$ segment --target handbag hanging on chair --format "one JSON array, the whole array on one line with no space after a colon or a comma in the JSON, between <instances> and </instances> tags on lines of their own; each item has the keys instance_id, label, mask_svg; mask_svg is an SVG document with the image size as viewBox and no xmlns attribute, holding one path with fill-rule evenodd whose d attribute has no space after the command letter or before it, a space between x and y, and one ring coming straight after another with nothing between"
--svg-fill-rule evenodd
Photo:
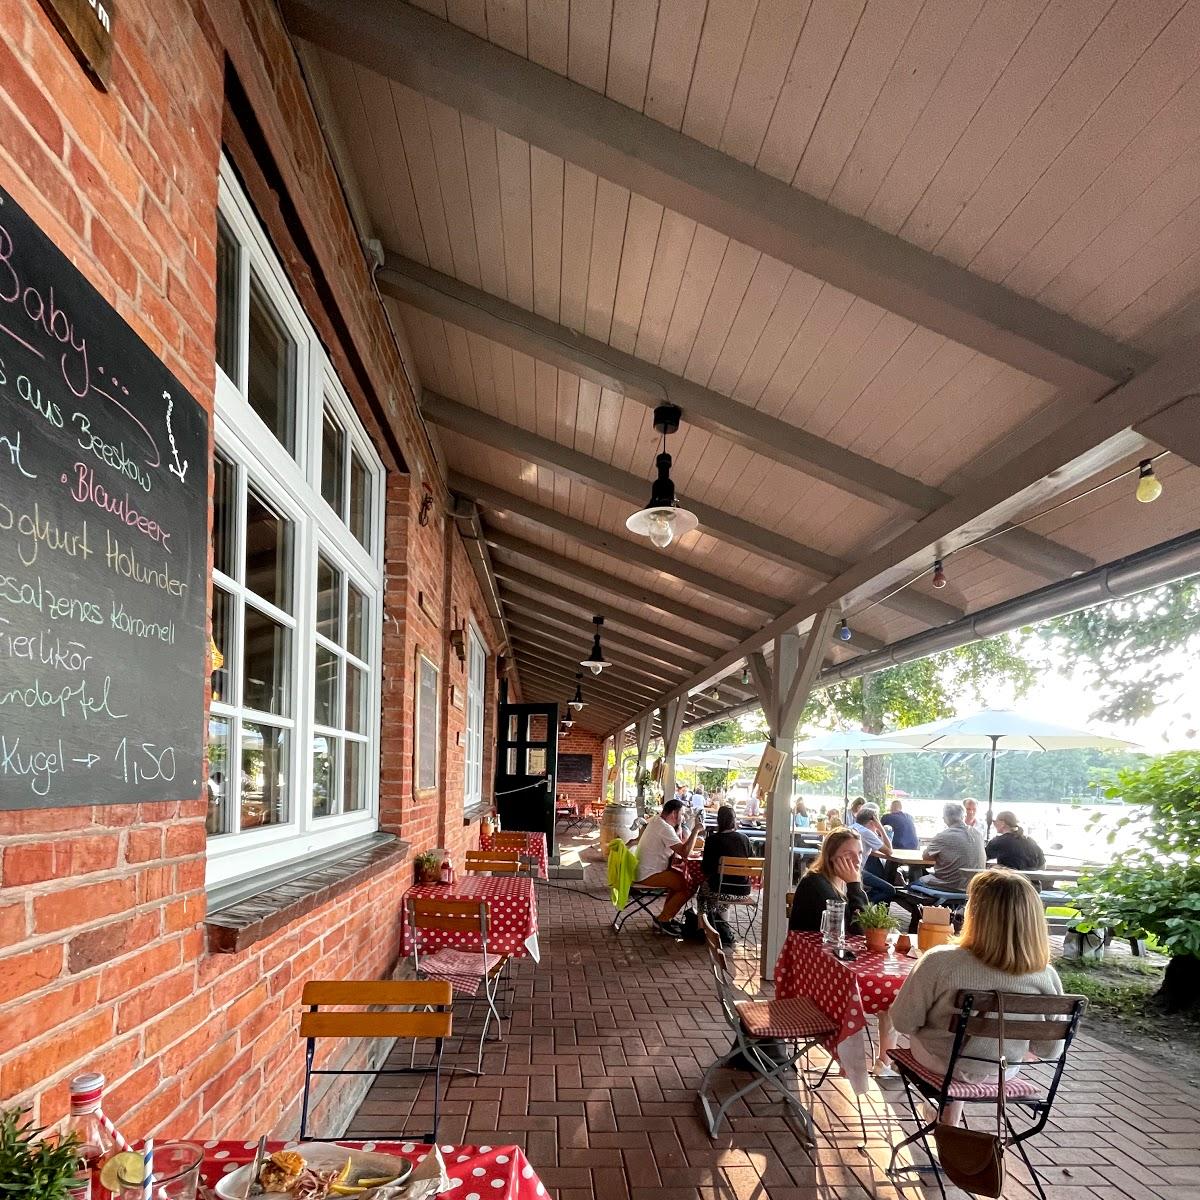
<instances>
[{"instance_id":1,"label":"handbag hanging on chair","mask_svg":"<svg viewBox=\"0 0 1200 1200\"><path fill-rule=\"evenodd\" d=\"M990 1197L1000 1197L1005 1179L1005 1091L1007 1063L1004 1051L1004 1018L1002 993L996 993L1000 1053L998 1069L997 1130L994 1134L945 1124L939 1121L933 1133L941 1167L952 1183L970 1193Z\"/></svg>"}]
</instances>

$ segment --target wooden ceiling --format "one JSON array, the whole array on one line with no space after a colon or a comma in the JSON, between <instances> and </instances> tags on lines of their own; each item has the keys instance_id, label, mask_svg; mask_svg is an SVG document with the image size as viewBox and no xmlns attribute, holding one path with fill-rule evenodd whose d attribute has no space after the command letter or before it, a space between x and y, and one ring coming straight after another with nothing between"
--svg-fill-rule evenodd
<instances>
[{"instance_id":1,"label":"wooden ceiling","mask_svg":"<svg viewBox=\"0 0 1200 1200\"><path fill-rule=\"evenodd\" d=\"M283 0L360 229L386 252L378 283L402 336L455 492L477 504L526 697L566 699L596 612L606 614L610 668L580 721L608 733L672 695L694 689L692 719L746 701L743 655L833 603L854 622L854 644L830 643L829 662L872 649L1191 530L1200 525L1200 473L1181 437L1165 448L1137 430L1200 385L1200 2L907 0L808 4L795 0L370 0ZM658 446L651 409L666 400L682 406L684 426L669 442L680 501L698 513L700 528L663 552L626 531L624 520L645 502ZM1133 480L1088 490L1162 449L1163 497L1151 507L1132 502ZM927 567L943 555L951 586L934 593ZM1025 527L959 549L1015 520ZM879 598L923 570L925 576L879 604ZM708 679L727 675L715 700Z\"/></svg>"}]
</instances>

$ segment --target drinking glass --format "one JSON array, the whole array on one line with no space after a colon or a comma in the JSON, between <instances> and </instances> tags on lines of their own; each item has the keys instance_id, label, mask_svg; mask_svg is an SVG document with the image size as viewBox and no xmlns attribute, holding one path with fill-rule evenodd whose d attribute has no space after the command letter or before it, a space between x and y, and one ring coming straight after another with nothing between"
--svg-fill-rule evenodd
<instances>
[{"instance_id":1,"label":"drinking glass","mask_svg":"<svg viewBox=\"0 0 1200 1200\"><path fill-rule=\"evenodd\" d=\"M196 1200L200 1167L203 1157L203 1150L195 1144L186 1142L165 1142L155 1146L153 1155L154 1181L152 1200ZM143 1185L140 1179L136 1181L127 1180L122 1174L120 1181L120 1200L142 1200Z\"/></svg>"},{"instance_id":2,"label":"drinking glass","mask_svg":"<svg viewBox=\"0 0 1200 1200\"><path fill-rule=\"evenodd\" d=\"M900 934L898 927L894 927L887 930L886 936L887 958L884 965L884 970L889 973L894 972L897 967L897 962L895 954L895 950Z\"/></svg>"}]
</instances>

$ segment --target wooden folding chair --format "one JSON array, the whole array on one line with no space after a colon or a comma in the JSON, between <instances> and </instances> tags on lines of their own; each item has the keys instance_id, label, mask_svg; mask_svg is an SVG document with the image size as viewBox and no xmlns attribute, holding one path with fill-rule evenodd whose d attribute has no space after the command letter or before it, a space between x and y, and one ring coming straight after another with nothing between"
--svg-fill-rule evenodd
<instances>
[{"instance_id":1,"label":"wooden folding chair","mask_svg":"<svg viewBox=\"0 0 1200 1200\"><path fill-rule=\"evenodd\" d=\"M724 856L719 861L717 894L712 897L715 904L750 910L745 930L741 932L742 941L747 942L753 931L754 921L758 913L765 867L765 859Z\"/></svg>"},{"instance_id":2,"label":"wooden folding chair","mask_svg":"<svg viewBox=\"0 0 1200 1200\"><path fill-rule=\"evenodd\" d=\"M390 1075L428 1073L430 1067L382 1068L377 1070L315 1069L313 1065L317 1039L374 1037L413 1040L414 1050L417 1039L436 1040L433 1129L418 1140L436 1143L440 1116L441 1072L444 1039L452 1034L452 985L440 980L412 981L311 981L303 987L301 1002L309 1008L300 1018L300 1034L306 1041L304 1082L299 1134L300 1141L331 1141L336 1139L315 1137L308 1132L311 1080L315 1075ZM370 1007L373 1011L320 1011L322 1005ZM386 1011L386 1006L410 1006L423 1011Z\"/></svg>"},{"instance_id":3,"label":"wooden folding chair","mask_svg":"<svg viewBox=\"0 0 1200 1200\"><path fill-rule=\"evenodd\" d=\"M1023 1144L1044 1129L1050 1115L1066 1063L1066 1058L1088 1000L1083 995L1055 995L959 990L954 1001L958 1007L948 1027L955 1036L945 1072L929 1069L917 1059L910 1048L888 1051L902 1079L917 1131L894 1146L887 1170L889 1175L896 1173L896 1157L903 1148L919 1141L934 1168L943 1200L947 1196L937 1162L930 1150L928 1138L938 1123L920 1118L913 1093L920 1095L937 1108L938 1114L952 1101L998 1105L1000 1058L972 1053L972 1039L986 1039L1005 1053L999 1037L1003 1012L1003 1030L1006 1040L1056 1045L1056 1054L1022 1062L1022 1072L1004 1081L1006 1147L1015 1146L1031 1174L1041 1200L1046 1200L1043 1183ZM988 1079L968 1083L954 1078L961 1060L988 1064L993 1070ZM1039 1065L1052 1067L1049 1084L1041 1083L1024 1073L1027 1067ZM1008 1116L1010 1107L1027 1112L1031 1123L1018 1131Z\"/></svg>"},{"instance_id":4,"label":"wooden folding chair","mask_svg":"<svg viewBox=\"0 0 1200 1200\"><path fill-rule=\"evenodd\" d=\"M531 834L524 831L505 831L493 835L493 853L498 852L505 857L515 851L521 864L531 875L537 875L537 864L534 854Z\"/></svg>"},{"instance_id":5,"label":"wooden folding chair","mask_svg":"<svg viewBox=\"0 0 1200 1200\"><path fill-rule=\"evenodd\" d=\"M519 873L521 865L519 856L515 852L505 849L497 849L488 851L466 851L464 858L464 871L469 874L491 874L498 875Z\"/></svg>"},{"instance_id":6,"label":"wooden folding chair","mask_svg":"<svg viewBox=\"0 0 1200 1200\"><path fill-rule=\"evenodd\" d=\"M509 960L510 955L490 953L488 949L488 906L484 900L420 898L409 896L407 900L407 915L412 937L414 967L420 977L445 982L472 1004L482 997L488 1007L480 1034L475 1074L481 1074L483 1049L491 1019L495 1019L499 1031L500 1015L496 1005L498 980ZM422 931L434 932L467 943L464 949L444 945L429 953L422 953Z\"/></svg>"}]
</instances>

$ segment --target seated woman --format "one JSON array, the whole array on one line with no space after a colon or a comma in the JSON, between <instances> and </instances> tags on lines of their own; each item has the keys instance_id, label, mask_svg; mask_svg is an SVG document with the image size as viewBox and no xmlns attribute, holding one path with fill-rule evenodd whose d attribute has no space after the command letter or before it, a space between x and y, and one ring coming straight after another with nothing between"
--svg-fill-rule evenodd
<instances>
[{"instance_id":1,"label":"seated woman","mask_svg":"<svg viewBox=\"0 0 1200 1200\"><path fill-rule=\"evenodd\" d=\"M1045 916L1039 895L1028 879L1004 869L988 869L974 876L969 884L965 919L959 944L935 947L919 958L890 1008L894 1030L910 1035L913 1057L937 1075L944 1074L952 1052L956 993L962 989L1060 995L1064 993L1058 974L1050 964L1050 948ZM998 1042L973 1038L970 1059L959 1058L954 1076L968 1083L995 1080L996 1066L980 1059L999 1059ZM1058 1044L1006 1040L1004 1047L1010 1077L1018 1072L1020 1063L1032 1049L1036 1057L1052 1057ZM962 1102L953 1102L943 1112L940 1119L956 1125L961 1115Z\"/></svg>"},{"instance_id":2,"label":"seated woman","mask_svg":"<svg viewBox=\"0 0 1200 1200\"><path fill-rule=\"evenodd\" d=\"M993 860L1000 866L1016 870L1039 870L1045 867L1045 858L1043 852L1036 842L1024 832L1016 815L1009 809L996 814L993 822L996 835L986 844L985 851L988 860Z\"/></svg>"},{"instance_id":3,"label":"seated woman","mask_svg":"<svg viewBox=\"0 0 1200 1200\"><path fill-rule=\"evenodd\" d=\"M858 931L855 922L858 912L869 903L862 883L862 846L857 834L847 829L839 829L825 837L817 857L797 885L794 895L789 920L789 930L820 932L822 915L829 900L846 901L846 931Z\"/></svg>"},{"instance_id":4,"label":"seated woman","mask_svg":"<svg viewBox=\"0 0 1200 1200\"><path fill-rule=\"evenodd\" d=\"M734 934L726 919L727 906L718 900L721 859L727 857L754 858L752 846L747 836L736 829L735 811L731 805L722 805L717 811L717 830L705 840L702 853L701 866L704 879L700 892L700 901L710 922L718 932L724 945L733 946L735 939ZM744 896L750 893L750 884L743 876L739 881L727 878L724 896Z\"/></svg>"}]
</instances>

